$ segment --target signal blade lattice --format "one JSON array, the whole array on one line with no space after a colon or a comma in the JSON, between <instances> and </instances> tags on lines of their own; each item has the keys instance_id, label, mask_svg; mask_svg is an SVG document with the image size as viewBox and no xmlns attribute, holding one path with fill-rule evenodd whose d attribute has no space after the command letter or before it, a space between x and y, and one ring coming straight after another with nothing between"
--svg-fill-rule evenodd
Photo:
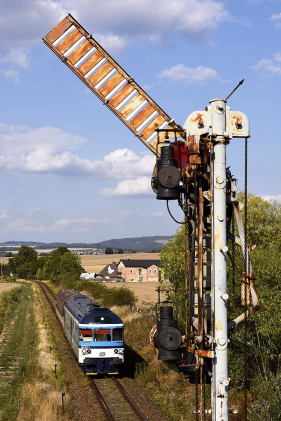
<instances>
[{"instance_id":1,"label":"signal blade lattice","mask_svg":"<svg viewBox=\"0 0 281 421\"><path fill-rule=\"evenodd\" d=\"M156 129L170 129L181 130L179 135L185 139L185 130L174 122L124 70L98 43L70 14L53 29L43 38L44 43L86 84L91 91L95 93L128 128L156 155L157 134ZM164 141L165 132L160 132L159 137L160 142Z\"/></svg>"}]
</instances>

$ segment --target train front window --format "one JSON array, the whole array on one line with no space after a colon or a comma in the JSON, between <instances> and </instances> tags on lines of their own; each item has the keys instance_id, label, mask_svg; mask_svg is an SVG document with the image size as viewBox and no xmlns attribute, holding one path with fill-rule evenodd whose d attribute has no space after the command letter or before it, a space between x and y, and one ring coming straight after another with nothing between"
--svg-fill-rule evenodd
<instances>
[{"instance_id":1,"label":"train front window","mask_svg":"<svg viewBox=\"0 0 281 421\"><path fill-rule=\"evenodd\" d=\"M116 342L122 342L123 340L123 328L114 328L113 331L113 341Z\"/></svg>"},{"instance_id":2,"label":"train front window","mask_svg":"<svg viewBox=\"0 0 281 421\"><path fill-rule=\"evenodd\" d=\"M79 329L79 340L85 342L92 342L92 330L90 329Z\"/></svg>"},{"instance_id":3,"label":"train front window","mask_svg":"<svg viewBox=\"0 0 281 421\"><path fill-rule=\"evenodd\" d=\"M111 341L111 330L109 329L94 329L94 341L99 342L104 342Z\"/></svg>"}]
</instances>

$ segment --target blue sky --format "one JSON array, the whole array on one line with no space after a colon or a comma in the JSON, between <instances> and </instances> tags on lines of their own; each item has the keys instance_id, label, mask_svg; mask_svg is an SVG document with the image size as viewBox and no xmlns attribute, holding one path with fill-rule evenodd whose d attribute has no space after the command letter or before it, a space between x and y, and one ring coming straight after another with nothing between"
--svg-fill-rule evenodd
<instances>
[{"instance_id":1,"label":"blue sky","mask_svg":"<svg viewBox=\"0 0 281 421\"><path fill-rule=\"evenodd\" d=\"M70 12L176 122L183 125L190 112L204 109L212 98L225 98L241 79L245 79L244 85L227 101L232 110L242 111L249 117L251 130L249 145L249 192L281 201L280 168L281 143L279 125L281 113L280 89L281 75L281 1L145 0L64 0L60 1L13 0L0 3L0 80L2 96L0 108L0 169L1 179L0 198L0 242L10 240L92 242L124 237L173 234L178 227L167 214L165 203L157 200L150 187L150 178L156 158L145 147L85 86L40 40ZM227 149L227 160L242 189L244 184L244 139L233 139ZM174 202L171 209L178 219L183 216Z\"/></svg>"}]
</instances>

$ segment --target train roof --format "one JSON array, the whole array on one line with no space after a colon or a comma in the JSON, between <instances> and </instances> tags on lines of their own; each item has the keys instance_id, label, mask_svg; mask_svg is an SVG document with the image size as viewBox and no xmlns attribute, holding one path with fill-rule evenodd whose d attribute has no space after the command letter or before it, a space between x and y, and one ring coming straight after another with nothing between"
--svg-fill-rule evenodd
<instances>
[{"instance_id":1,"label":"train roof","mask_svg":"<svg viewBox=\"0 0 281 421\"><path fill-rule=\"evenodd\" d=\"M75 296L81 294L77 291L72 289L64 289L60 291L59 291L56 296L56 300L62 305L71 298Z\"/></svg>"},{"instance_id":2,"label":"train roof","mask_svg":"<svg viewBox=\"0 0 281 421\"><path fill-rule=\"evenodd\" d=\"M85 295L83 295L75 291L77 293L71 297L65 302L65 306L68 310L79 322L79 324L122 324L122 321L119 316L118 316L106 307L101 306L100 304L92 300Z\"/></svg>"}]
</instances>

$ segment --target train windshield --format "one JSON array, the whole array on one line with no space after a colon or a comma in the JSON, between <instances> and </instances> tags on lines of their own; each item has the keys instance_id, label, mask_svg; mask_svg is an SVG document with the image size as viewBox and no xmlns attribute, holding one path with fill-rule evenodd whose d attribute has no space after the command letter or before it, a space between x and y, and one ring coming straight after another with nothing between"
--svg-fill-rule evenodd
<instances>
[{"instance_id":1,"label":"train windshield","mask_svg":"<svg viewBox=\"0 0 281 421\"><path fill-rule=\"evenodd\" d=\"M113 341L116 342L122 342L123 340L123 328L115 328L112 330L113 336Z\"/></svg>"},{"instance_id":2,"label":"train windshield","mask_svg":"<svg viewBox=\"0 0 281 421\"><path fill-rule=\"evenodd\" d=\"M104 342L111 341L111 329L104 329L100 328L102 329L94 329L94 341L99 342Z\"/></svg>"},{"instance_id":3,"label":"train windshield","mask_svg":"<svg viewBox=\"0 0 281 421\"><path fill-rule=\"evenodd\" d=\"M81 341L88 342L92 342L92 329L80 329L79 332L79 340Z\"/></svg>"}]
</instances>

